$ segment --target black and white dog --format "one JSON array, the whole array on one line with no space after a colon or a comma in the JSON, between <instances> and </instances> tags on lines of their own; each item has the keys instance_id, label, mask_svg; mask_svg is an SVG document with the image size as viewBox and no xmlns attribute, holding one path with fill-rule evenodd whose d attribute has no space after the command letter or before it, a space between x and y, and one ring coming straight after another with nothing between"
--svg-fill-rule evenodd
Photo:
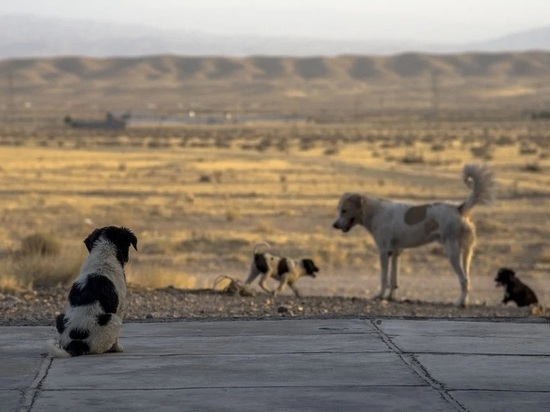
<instances>
[{"instance_id":1,"label":"black and white dog","mask_svg":"<svg viewBox=\"0 0 550 412\"><path fill-rule=\"evenodd\" d=\"M300 298L300 293L296 287L295 283L301 276L309 276L315 278L319 269L315 264L312 259L307 259L293 260L288 258L276 256L266 252L258 253L258 248L261 246L271 247L266 242L257 244L254 248L253 255L249 275L245 283L247 285L253 282L255 278L261 275L259 283L260 287L266 292L271 293L275 296L282 291L287 284L293 291L296 296ZM267 287L266 282L270 277L280 282L278 288L271 292Z\"/></svg>"},{"instance_id":2,"label":"black and white dog","mask_svg":"<svg viewBox=\"0 0 550 412\"><path fill-rule=\"evenodd\" d=\"M533 290L517 278L514 271L508 268L500 268L495 279L496 286L505 286L505 291L502 303L506 304L510 301L514 301L517 305L519 307L527 306L538 303L537 297Z\"/></svg>"},{"instance_id":3,"label":"black and white dog","mask_svg":"<svg viewBox=\"0 0 550 412\"><path fill-rule=\"evenodd\" d=\"M79 275L73 284L69 294L65 312L60 314L56 319L56 328L59 334L57 341L50 341L50 355L56 357L79 356L89 354L98 354L106 352L122 352L124 348L117 342L122 322L126 298L126 283L124 265L128 262L130 244L137 250L137 238L131 230L123 227L108 226L94 230L84 241L89 252L89 256L83 265Z\"/></svg>"}]
</instances>

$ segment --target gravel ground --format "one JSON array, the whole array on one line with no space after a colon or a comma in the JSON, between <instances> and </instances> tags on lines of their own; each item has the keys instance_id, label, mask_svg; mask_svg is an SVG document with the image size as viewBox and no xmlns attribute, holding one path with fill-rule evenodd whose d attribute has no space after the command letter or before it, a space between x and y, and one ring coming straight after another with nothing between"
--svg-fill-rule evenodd
<instances>
[{"instance_id":1,"label":"gravel ground","mask_svg":"<svg viewBox=\"0 0 550 412\"><path fill-rule=\"evenodd\" d=\"M380 317L476 318L524 318L543 315L538 311L528 308L519 308L514 305L487 306L483 304L471 305L466 308L456 308L447 303L407 300L389 301L373 301L365 298L329 296L307 296L302 298L286 295L274 298L265 294L246 296L209 290L182 290L171 288L149 290L133 286L128 289L128 304L125 318L126 322L168 321L178 319L254 319L297 318ZM68 294L68 288L57 287L21 292L0 293L0 325L53 325L55 316L63 310Z\"/></svg>"}]
</instances>

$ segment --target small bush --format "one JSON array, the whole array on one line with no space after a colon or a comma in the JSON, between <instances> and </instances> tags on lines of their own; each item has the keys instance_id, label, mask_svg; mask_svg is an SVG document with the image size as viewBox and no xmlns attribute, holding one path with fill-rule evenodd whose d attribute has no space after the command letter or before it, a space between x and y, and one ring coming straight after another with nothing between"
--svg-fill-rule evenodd
<instances>
[{"instance_id":1,"label":"small bush","mask_svg":"<svg viewBox=\"0 0 550 412\"><path fill-rule=\"evenodd\" d=\"M239 212L237 209L233 208L227 208L226 211L225 216L227 221L235 221L239 216Z\"/></svg>"},{"instance_id":2,"label":"small bush","mask_svg":"<svg viewBox=\"0 0 550 412\"><path fill-rule=\"evenodd\" d=\"M37 233L25 237L22 241L20 254L27 255L52 256L58 255L61 249L59 241L52 235L48 234L41 233Z\"/></svg>"},{"instance_id":3,"label":"small bush","mask_svg":"<svg viewBox=\"0 0 550 412\"><path fill-rule=\"evenodd\" d=\"M404 157L401 158L401 162L407 164L423 164L425 163L425 159L423 153L417 150L410 150L412 151L407 151L407 152Z\"/></svg>"},{"instance_id":4,"label":"small bush","mask_svg":"<svg viewBox=\"0 0 550 412\"><path fill-rule=\"evenodd\" d=\"M524 169L525 171L533 173L537 173L542 171L542 167L540 165L538 161L535 161L525 164Z\"/></svg>"}]
</instances>

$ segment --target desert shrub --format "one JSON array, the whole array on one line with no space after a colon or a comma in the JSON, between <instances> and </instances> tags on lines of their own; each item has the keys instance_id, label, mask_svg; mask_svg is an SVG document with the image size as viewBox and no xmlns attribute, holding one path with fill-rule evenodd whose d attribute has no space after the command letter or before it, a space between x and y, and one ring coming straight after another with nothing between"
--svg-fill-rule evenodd
<instances>
[{"instance_id":1,"label":"desert shrub","mask_svg":"<svg viewBox=\"0 0 550 412\"><path fill-rule=\"evenodd\" d=\"M232 221L236 220L239 216L239 211L235 208L228 208L227 210L226 208L225 216L227 221Z\"/></svg>"},{"instance_id":2,"label":"desert shrub","mask_svg":"<svg viewBox=\"0 0 550 412\"><path fill-rule=\"evenodd\" d=\"M276 145L277 149L282 152L288 152L290 148L289 140L286 138L281 138L277 141Z\"/></svg>"},{"instance_id":3,"label":"desert shrub","mask_svg":"<svg viewBox=\"0 0 550 412\"><path fill-rule=\"evenodd\" d=\"M140 264L142 265L129 267L127 273L127 279L128 283L142 286L147 288L156 289L167 287L172 287L180 289L193 289L197 287L197 277L185 274L178 270L176 272L167 268L154 264Z\"/></svg>"},{"instance_id":4,"label":"desert shrub","mask_svg":"<svg viewBox=\"0 0 550 412\"><path fill-rule=\"evenodd\" d=\"M525 164L524 169L525 171L533 173L537 173L542 171L542 167L541 167L539 162L535 160L536 161L530 162Z\"/></svg>"},{"instance_id":5,"label":"desert shrub","mask_svg":"<svg viewBox=\"0 0 550 412\"><path fill-rule=\"evenodd\" d=\"M272 144L271 139L266 137L264 139L263 137L260 141L256 146L256 150L259 152L263 152L270 148Z\"/></svg>"},{"instance_id":6,"label":"desert shrub","mask_svg":"<svg viewBox=\"0 0 550 412\"><path fill-rule=\"evenodd\" d=\"M485 143L481 145L471 146L470 150L472 154L475 158L480 158L484 160L489 160L493 159L493 148L491 144L489 143Z\"/></svg>"},{"instance_id":7,"label":"desert shrub","mask_svg":"<svg viewBox=\"0 0 550 412\"><path fill-rule=\"evenodd\" d=\"M315 141L313 138L309 137L302 137L299 142L299 147L301 151L307 151L313 149L315 146Z\"/></svg>"},{"instance_id":8,"label":"desert shrub","mask_svg":"<svg viewBox=\"0 0 550 412\"><path fill-rule=\"evenodd\" d=\"M538 153L538 149L537 146L529 142L522 142L520 145L519 149L519 153L522 155L533 155Z\"/></svg>"},{"instance_id":9,"label":"desert shrub","mask_svg":"<svg viewBox=\"0 0 550 412\"><path fill-rule=\"evenodd\" d=\"M441 152L445 150L446 148L445 144L441 142L436 142L432 143L431 147L430 147L433 152Z\"/></svg>"},{"instance_id":10,"label":"desert shrub","mask_svg":"<svg viewBox=\"0 0 550 412\"><path fill-rule=\"evenodd\" d=\"M514 138L510 136L503 135L501 136L495 140L495 144L498 146L511 146L515 144L515 140Z\"/></svg>"},{"instance_id":11,"label":"desert shrub","mask_svg":"<svg viewBox=\"0 0 550 412\"><path fill-rule=\"evenodd\" d=\"M27 285L33 287L54 286L60 284L68 284L77 276L82 262L82 254L76 254L72 256L37 256L27 257L23 259L15 259L13 263L13 271L15 276L23 285Z\"/></svg>"},{"instance_id":12,"label":"desert shrub","mask_svg":"<svg viewBox=\"0 0 550 412\"><path fill-rule=\"evenodd\" d=\"M204 174L203 174L199 176L199 182L204 183L211 183L212 181L212 177L208 175Z\"/></svg>"},{"instance_id":13,"label":"desert shrub","mask_svg":"<svg viewBox=\"0 0 550 412\"><path fill-rule=\"evenodd\" d=\"M339 154L340 150L337 145L334 146L330 147L325 149L323 153L328 156L332 155L336 155Z\"/></svg>"},{"instance_id":14,"label":"desert shrub","mask_svg":"<svg viewBox=\"0 0 550 412\"><path fill-rule=\"evenodd\" d=\"M23 239L21 245L21 249L20 251L22 255L37 255L42 256L55 255L59 255L61 247L59 242L54 236L50 234L41 233L37 233L28 236Z\"/></svg>"},{"instance_id":15,"label":"desert shrub","mask_svg":"<svg viewBox=\"0 0 550 412\"><path fill-rule=\"evenodd\" d=\"M546 110L540 110L542 111L532 112L531 115L531 119L533 120L537 120L541 119L543 120L550 119L550 111Z\"/></svg>"},{"instance_id":16,"label":"desert shrub","mask_svg":"<svg viewBox=\"0 0 550 412\"><path fill-rule=\"evenodd\" d=\"M27 289L35 287L39 287L56 286L60 284L70 284L78 274L82 263L85 258L85 250L80 247L78 248L66 248L56 254L28 253L24 254L19 251L11 253L4 258L0 264L2 271L0 274L0 289Z\"/></svg>"},{"instance_id":17,"label":"desert shrub","mask_svg":"<svg viewBox=\"0 0 550 412\"><path fill-rule=\"evenodd\" d=\"M405 155L401 158L401 162L407 164L421 164L425 163L425 161L423 153L417 150L409 150L411 151L407 151Z\"/></svg>"}]
</instances>

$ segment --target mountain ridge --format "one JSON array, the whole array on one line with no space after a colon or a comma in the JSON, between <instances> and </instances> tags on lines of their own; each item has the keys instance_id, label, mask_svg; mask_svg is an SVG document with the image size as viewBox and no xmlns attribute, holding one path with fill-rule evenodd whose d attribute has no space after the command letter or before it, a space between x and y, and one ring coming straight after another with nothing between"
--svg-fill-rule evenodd
<instances>
[{"instance_id":1,"label":"mountain ridge","mask_svg":"<svg viewBox=\"0 0 550 412\"><path fill-rule=\"evenodd\" d=\"M208 56L231 56L242 57L256 55L281 56L332 56L349 54L388 55L407 52L440 53L520 51L527 50L550 50L550 26L506 35L502 37L463 44L432 44L404 39L398 41L365 39L336 40L315 38L306 38L247 36L243 35L225 36L182 30L162 30L146 26L118 24L100 21L76 20L53 18L42 18L30 15L2 15L0 19L0 58L69 56L75 55L95 57L138 56L165 54Z\"/></svg>"}]
</instances>

